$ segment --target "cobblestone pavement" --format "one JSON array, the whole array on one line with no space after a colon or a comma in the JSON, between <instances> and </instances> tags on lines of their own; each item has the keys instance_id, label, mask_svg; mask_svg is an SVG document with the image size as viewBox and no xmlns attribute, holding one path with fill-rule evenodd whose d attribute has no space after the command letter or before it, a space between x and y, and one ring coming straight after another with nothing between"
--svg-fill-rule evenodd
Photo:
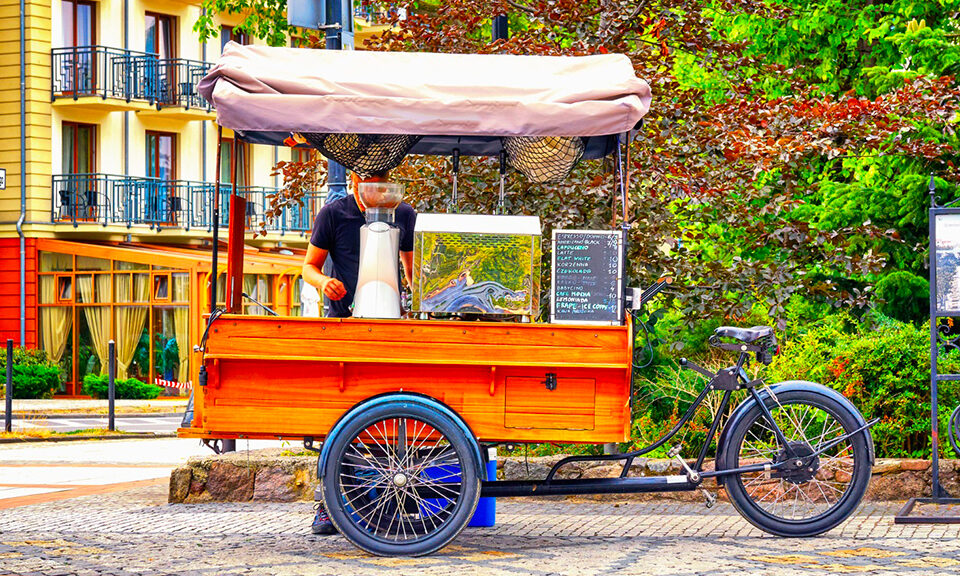
<instances>
[{"instance_id":1,"label":"cobblestone pavement","mask_svg":"<svg viewBox=\"0 0 960 576\"><path fill-rule=\"evenodd\" d=\"M231 503L167 505L163 485L120 492L0 510L0 574L79 575L176 574L180 575L397 574L439 575L598 574L678 575L743 573L810 576L828 574L960 574L960 526L893 525L897 504L866 504L846 525L814 539L783 539L764 535L742 520L729 505L719 504L710 511L701 505L663 501L647 502L499 500L496 528L467 529L451 546L427 558L377 558L359 552L339 536L319 537L309 534L310 503Z\"/></svg>"}]
</instances>

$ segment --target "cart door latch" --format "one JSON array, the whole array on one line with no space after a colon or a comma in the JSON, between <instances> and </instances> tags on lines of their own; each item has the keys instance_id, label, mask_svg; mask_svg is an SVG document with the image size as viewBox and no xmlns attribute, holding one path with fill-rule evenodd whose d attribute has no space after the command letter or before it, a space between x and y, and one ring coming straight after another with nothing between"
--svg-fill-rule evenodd
<instances>
[{"instance_id":1,"label":"cart door latch","mask_svg":"<svg viewBox=\"0 0 960 576\"><path fill-rule=\"evenodd\" d=\"M557 386L557 373L547 373L543 382L547 390L552 391L556 390Z\"/></svg>"}]
</instances>

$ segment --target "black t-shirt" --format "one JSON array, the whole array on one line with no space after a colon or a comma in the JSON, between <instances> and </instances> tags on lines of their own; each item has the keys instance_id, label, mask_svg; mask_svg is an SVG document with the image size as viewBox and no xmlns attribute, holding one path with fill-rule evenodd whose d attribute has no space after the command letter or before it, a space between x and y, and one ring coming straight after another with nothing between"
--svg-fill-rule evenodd
<instances>
[{"instance_id":1,"label":"black t-shirt","mask_svg":"<svg viewBox=\"0 0 960 576\"><path fill-rule=\"evenodd\" d=\"M332 276L343 283L347 292L345 297L337 301L331 300L329 313L331 317L351 317L350 308L356 291L359 271L360 231L366 221L353 194L330 202L324 205L317 215L313 227L310 243L318 248L328 251L328 256L333 264ZM395 224L400 230L399 250L405 252L413 251L416 212L408 203L404 202L397 207L395 214Z\"/></svg>"}]
</instances>

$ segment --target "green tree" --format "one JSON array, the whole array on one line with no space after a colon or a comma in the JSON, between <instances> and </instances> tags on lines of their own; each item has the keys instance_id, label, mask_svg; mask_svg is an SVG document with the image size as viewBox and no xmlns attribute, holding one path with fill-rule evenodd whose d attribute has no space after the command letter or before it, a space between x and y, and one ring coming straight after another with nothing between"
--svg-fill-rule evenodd
<instances>
[{"instance_id":1,"label":"green tree","mask_svg":"<svg viewBox=\"0 0 960 576\"><path fill-rule=\"evenodd\" d=\"M861 307L869 302L870 283L882 273L892 250L895 265L916 266L912 245L918 242L923 199L920 176L932 170L942 173L947 194L956 188L955 172L958 89L952 79L939 75L950 70L951 57L913 47L901 33L879 34L865 23L874 9L857 5L827 14L838 2L806 5L745 0L515 0L496 2L460 0L441 3L424 12L419 3L409 2L410 16L366 45L372 50L577 55L620 52L629 56L638 75L652 84L656 100L638 138L630 145L630 202L632 282L646 282L666 272L678 278L672 295L692 320L706 316L741 319L759 304L782 323L786 304L794 293ZM580 164L562 184L538 186L513 173L508 180L508 210L540 215L547 227L606 226L616 221L611 161ZM410 159L397 175L409 181L408 192L421 210L445 210L451 164L445 158ZM491 212L498 180L493 160L473 159L463 162L464 211ZM956 40L948 33L949 7L930 1L942 16L921 31L919 21L903 34L924 34L948 47ZM507 41L490 41L490 14L511 13L512 37ZM293 185L277 197L278 207L297 199L297 167L283 166L284 177ZM897 50L925 60L924 68L907 74L895 69ZM909 168L886 187L882 175ZM266 20L280 13L270 8L262 12ZM907 241L897 229L912 225ZM873 58L861 57L859 51L877 52Z\"/></svg>"}]
</instances>

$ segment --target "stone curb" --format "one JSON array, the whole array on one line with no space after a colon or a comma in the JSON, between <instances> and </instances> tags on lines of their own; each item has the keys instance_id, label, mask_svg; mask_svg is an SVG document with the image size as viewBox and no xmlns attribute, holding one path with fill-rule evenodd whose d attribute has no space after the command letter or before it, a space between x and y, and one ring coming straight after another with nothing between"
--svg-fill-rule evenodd
<instances>
[{"instance_id":1,"label":"stone curb","mask_svg":"<svg viewBox=\"0 0 960 576\"><path fill-rule=\"evenodd\" d=\"M312 500L316 483L316 455L296 455L289 450L266 449L192 458L185 465L172 470L169 487L168 501L172 503L188 503L218 501L280 501ZM898 501L917 496L930 496L931 476L929 460L903 459L881 459L876 462L866 499L876 501ZM555 456L529 458L505 457L498 460L498 480L528 480L544 478L553 464L564 456ZM592 462L576 462L562 468L555 477L559 479L618 477L623 465ZM637 458L631 467L629 476L661 476L681 473L680 465L674 460ZM607 499L699 501L703 498L700 491L627 495L595 496L599 500ZM952 493L960 493L960 460L941 460L941 484ZM708 490L718 490L715 479L706 479L701 486ZM726 499L725 491L719 490L718 498ZM712 469L712 462L708 462L704 469Z\"/></svg>"},{"instance_id":2,"label":"stone curb","mask_svg":"<svg viewBox=\"0 0 960 576\"><path fill-rule=\"evenodd\" d=\"M0 444L18 444L52 442L65 442L85 440L138 440L168 438L177 438L177 433L166 433L131 432L129 433L110 435L76 435L55 437L19 438L0 438Z\"/></svg>"}]
</instances>

